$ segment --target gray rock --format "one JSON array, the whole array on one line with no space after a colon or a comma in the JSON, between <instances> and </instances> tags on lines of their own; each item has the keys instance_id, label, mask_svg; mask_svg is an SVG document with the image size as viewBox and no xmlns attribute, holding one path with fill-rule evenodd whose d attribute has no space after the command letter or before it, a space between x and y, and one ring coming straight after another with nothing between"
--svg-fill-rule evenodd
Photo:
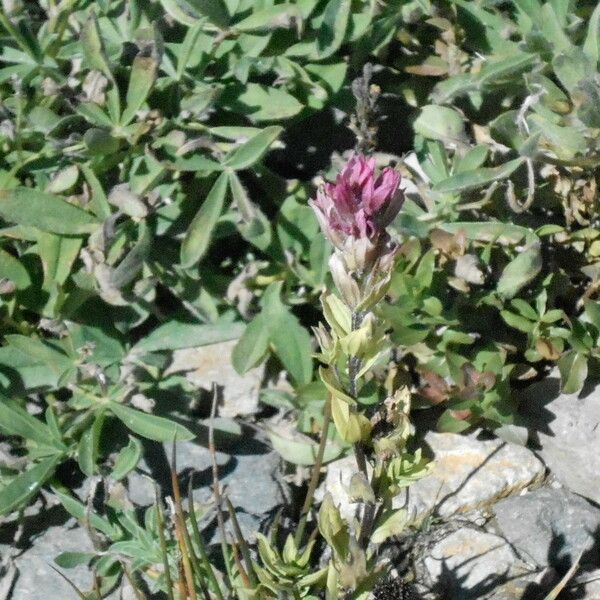
<instances>
[{"instance_id":1,"label":"gray rock","mask_svg":"<svg viewBox=\"0 0 600 600\"><path fill-rule=\"evenodd\" d=\"M600 389L595 388L589 394L571 395L560 394L560 382L556 375L529 387L519 395L520 403L520 410L530 429L530 439L537 449L540 457L556 477L571 490L600 504L600 413Z\"/></svg>"},{"instance_id":2,"label":"gray rock","mask_svg":"<svg viewBox=\"0 0 600 600\"><path fill-rule=\"evenodd\" d=\"M429 447L433 455L434 465L432 473L413 484L393 501L395 507L407 506L417 522L432 513L444 517L488 507L497 500L539 483L545 474L544 465L526 448L496 439L479 441L475 435L469 436L446 433L428 432L424 439L425 445ZM349 456L329 464L325 482L320 492L320 499L328 490L346 518L353 516L357 505L349 503L347 491L352 474L357 470L354 456Z\"/></svg>"},{"instance_id":3,"label":"gray rock","mask_svg":"<svg viewBox=\"0 0 600 600\"><path fill-rule=\"evenodd\" d=\"M423 560L423 565L432 584L432 588L439 597L455 600L466 600L496 597L496 590L511 581L526 576L530 570L520 560L509 544L499 536L467 527L464 527L450 533L429 548L428 554ZM504 598L511 598L509 590L505 590ZM514 595L515 600L521 596Z\"/></svg>"},{"instance_id":4,"label":"gray rock","mask_svg":"<svg viewBox=\"0 0 600 600\"><path fill-rule=\"evenodd\" d=\"M185 372L188 380L196 386L211 391L213 382L222 387L222 402L219 407L219 416L230 417L249 415L258 412L259 402L259 393L264 371L264 366L252 369L243 375L239 375L232 366L231 355L237 341L231 341L194 348L183 349L174 351L172 362L165 375L181 372Z\"/></svg>"},{"instance_id":5,"label":"gray rock","mask_svg":"<svg viewBox=\"0 0 600 600\"><path fill-rule=\"evenodd\" d=\"M51 565L56 566L53 559L61 553L69 551L78 552L93 552L93 548L85 530L79 526L75 520L70 518L62 508L57 506L43 512L37 516L26 519L27 524L22 541L24 548L12 547L8 539L3 538L0 550L3 559L9 555L14 556L14 563L18 571L11 594L7 597L11 600L65 600L76 597L75 592L65 580L52 569ZM84 591L92 588L92 576L87 566L79 566L72 569L59 569L79 588ZM3 525L3 533L9 535L13 528L11 523ZM32 524L36 531L28 531Z\"/></svg>"},{"instance_id":6,"label":"gray rock","mask_svg":"<svg viewBox=\"0 0 600 600\"><path fill-rule=\"evenodd\" d=\"M235 508L243 533L252 539L264 519L284 502L283 485L279 476L281 459L263 443L245 434L234 442L230 440L228 448L222 443L223 450L216 453L220 483ZM154 481L158 482L164 495L172 495L169 469L170 449L156 443L147 443L145 455L140 467L128 477L129 498L138 506L148 506L154 502ZM177 444L176 457L177 468L182 493L186 494L191 479L194 491L194 501L200 505L212 506L212 463L209 450L202 444L191 442L182 442Z\"/></svg>"},{"instance_id":7,"label":"gray rock","mask_svg":"<svg viewBox=\"0 0 600 600\"><path fill-rule=\"evenodd\" d=\"M396 503L399 507L404 501L412 512L420 517L431 513L444 517L487 507L498 499L514 494L527 487L536 485L541 482L545 472L544 466L531 451L519 445L508 443L498 439L482 440L473 435L466 436L448 433L429 432L425 437L425 444L429 446L434 458L434 468L431 474L412 485L405 493L404 498L399 497Z\"/></svg>"},{"instance_id":8,"label":"gray rock","mask_svg":"<svg viewBox=\"0 0 600 600\"><path fill-rule=\"evenodd\" d=\"M590 504L583 498L565 489L542 488L520 496L504 499L496 504L493 509L499 529L503 535L521 555L525 559L541 566L567 567L583 552L582 563L600 565L600 554L598 546L600 542L600 510Z\"/></svg>"},{"instance_id":9,"label":"gray rock","mask_svg":"<svg viewBox=\"0 0 600 600\"><path fill-rule=\"evenodd\" d=\"M600 600L600 569L581 573L575 577L568 587L567 593L564 594L565 600L575 599L596 600Z\"/></svg>"}]
</instances>

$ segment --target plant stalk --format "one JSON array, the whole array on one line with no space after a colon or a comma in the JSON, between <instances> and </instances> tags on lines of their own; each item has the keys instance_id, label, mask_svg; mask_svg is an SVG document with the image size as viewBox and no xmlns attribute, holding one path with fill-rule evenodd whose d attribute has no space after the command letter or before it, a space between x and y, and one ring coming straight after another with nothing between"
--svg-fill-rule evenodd
<instances>
[{"instance_id":1,"label":"plant stalk","mask_svg":"<svg viewBox=\"0 0 600 600\"><path fill-rule=\"evenodd\" d=\"M308 489L302 509L299 524L294 539L296 547L300 547L306 526L307 518L314 499L314 495L318 484L321 469L323 465L324 454L328 437L328 432L331 419L331 395L328 394L325 402L323 426L320 442L315 462L312 471Z\"/></svg>"}]
</instances>

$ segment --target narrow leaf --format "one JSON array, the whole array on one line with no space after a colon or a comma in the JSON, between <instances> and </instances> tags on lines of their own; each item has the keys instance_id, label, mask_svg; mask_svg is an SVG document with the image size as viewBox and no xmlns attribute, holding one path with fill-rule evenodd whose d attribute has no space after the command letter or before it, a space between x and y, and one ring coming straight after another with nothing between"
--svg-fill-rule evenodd
<instances>
[{"instance_id":1,"label":"narrow leaf","mask_svg":"<svg viewBox=\"0 0 600 600\"><path fill-rule=\"evenodd\" d=\"M267 151L270 146L277 138L284 129L279 126L272 126L264 129L237 148L232 151L225 159L223 164L228 167L235 170L240 170L248 168L260 160Z\"/></svg>"},{"instance_id":2,"label":"narrow leaf","mask_svg":"<svg viewBox=\"0 0 600 600\"><path fill-rule=\"evenodd\" d=\"M75 235L89 233L95 230L99 225L94 216L58 197L25 187L20 187L10 190L0 190L0 217L11 223L33 226L45 231L58 234Z\"/></svg>"},{"instance_id":3,"label":"narrow leaf","mask_svg":"<svg viewBox=\"0 0 600 600\"><path fill-rule=\"evenodd\" d=\"M110 402L109 406L114 415L120 419L130 430L144 437L152 440L164 442L185 441L193 439L195 435L185 427L165 418L148 414L124 405L114 402Z\"/></svg>"},{"instance_id":4,"label":"narrow leaf","mask_svg":"<svg viewBox=\"0 0 600 600\"><path fill-rule=\"evenodd\" d=\"M139 353L197 347L227 341L238 338L244 330L244 324L239 322L232 323L228 322L209 324L196 324L177 321L170 321L156 329L133 347L132 351Z\"/></svg>"},{"instance_id":5,"label":"narrow leaf","mask_svg":"<svg viewBox=\"0 0 600 600\"><path fill-rule=\"evenodd\" d=\"M227 191L228 178L226 173L221 173L213 185L208 195L197 212L188 229L183 240L180 253L180 260L183 268L189 268L195 265L202 259L208 248L213 231L219 217L222 213Z\"/></svg>"},{"instance_id":6,"label":"narrow leaf","mask_svg":"<svg viewBox=\"0 0 600 600\"><path fill-rule=\"evenodd\" d=\"M60 456L54 456L40 462L32 468L18 475L7 485L0 490L0 515L6 515L18 508L22 506L31 499L51 476L60 460Z\"/></svg>"}]
</instances>

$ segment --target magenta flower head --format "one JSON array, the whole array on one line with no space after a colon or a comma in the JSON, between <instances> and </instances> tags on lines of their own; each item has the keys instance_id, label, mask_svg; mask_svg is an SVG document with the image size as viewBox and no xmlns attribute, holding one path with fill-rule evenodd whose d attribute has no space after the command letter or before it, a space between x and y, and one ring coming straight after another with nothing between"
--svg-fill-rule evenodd
<instances>
[{"instance_id":1,"label":"magenta flower head","mask_svg":"<svg viewBox=\"0 0 600 600\"><path fill-rule=\"evenodd\" d=\"M394 168L386 167L377 176L375 172L375 159L356 154L349 161L333 183L326 183L318 190L316 199L308 202L315 212L320 225L324 233L336 247L341 249L349 237L356 239L367 239L374 243L398 213L404 200L403 195L399 188L401 176Z\"/></svg>"}]
</instances>

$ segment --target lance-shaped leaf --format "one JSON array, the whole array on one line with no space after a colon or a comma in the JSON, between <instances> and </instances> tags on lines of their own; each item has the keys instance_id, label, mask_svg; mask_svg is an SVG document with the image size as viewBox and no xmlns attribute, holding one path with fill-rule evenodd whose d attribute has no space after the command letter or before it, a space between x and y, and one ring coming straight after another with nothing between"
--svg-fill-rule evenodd
<instances>
[{"instance_id":1,"label":"lance-shaped leaf","mask_svg":"<svg viewBox=\"0 0 600 600\"><path fill-rule=\"evenodd\" d=\"M134 60L130 76L129 84L126 97L126 106L121 119L121 125L127 125L132 121L136 113L142 106L146 100L154 84L156 77L158 64L156 58L149 56L142 56L138 55Z\"/></svg>"},{"instance_id":2,"label":"lance-shaped leaf","mask_svg":"<svg viewBox=\"0 0 600 600\"><path fill-rule=\"evenodd\" d=\"M0 190L0 217L11 223L33 226L39 229L53 233L69 235L78 235L92 232L98 227L99 223L94 216L56 196L25 187L19 187L11 190Z\"/></svg>"},{"instance_id":3,"label":"lance-shaped leaf","mask_svg":"<svg viewBox=\"0 0 600 600\"><path fill-rule=\"evenodd\" d=\"M207 251L213 231L222 212L226 197L228 182L228 175L224 172L218 177L191 223L186 233L181 247L180 256L181 265L185 268L191 268L199 262Z\"/></svg>"},{"instance_id":4,"label":"lance-shaped leaf","mask_svg":"<svg viewBox=\"0 0 600 600\"><path fill-rule=\"evenodd\" d=\"M196 324L172 320L158 327L134 346L132 351L138 353L165 350L172 350L202 346L237 339L245 329L243 323L237 322L232 323L228 322L205 324Z\"/></svg>"},{"instance_id":5,"label":"lance-shaped leaf","mask_svg":"<svg viewBox=\"0 0 600 600\"><path fill-rule=\"evenodd\" d=\"M240 170L248 168L260 160L264 155L283 130L281 126L272 126L264 129L235 149L225 158L223 165L235 170Z\"/></svg>"},{"instance_id":6,"label":"lance-shaped leaf","mask_svg":"<svg viewBox=\"0 0 600 600\"><path fill-rule=\"evenodd\" d=\"M27 503L39 490L52 475L57 465L61 461L61 456L57 455L40 462L30 469L18 475L7 485L0 489L0 515L6 515Z\"/></svg>"},{"instance_id":7,"label":"lance-shaped leaf","mask_svg":"<svg viewBox=\"0 0 600 600\"><path fill-rule=\"evenodd\" d=\"M516 256L504 269L497 285L497 293L505 298L511 298L515 296L518 291L533 280L540 271L542 267L542 258L539 244L534 244Z\"/></svg>"},{"instance_id":8,"label":"lance-shaped leaf","mask_svg":"<svg viewBox=\"0 0 600 600\"><path fill-rule=\"evenodd\" d=\"M484 168L461 172L441 181L434 186L434 191L444 193L459 192L480 187L508 177L523 163L525 159L521 157L512 160L498 167Z\"/></svg>"},{"instance_id":9,"label":"lance-shaped leaf","mask_svg":"<svg viewBox=\"0 0 600 600\"><path fill-rule=\"evenodd\" d=\"M116 402L110 402L108 405L113 414L118 418L132 431L143 437L153 440L163 442L185 441L193 439L195 435L185 427L166 418L148 414Z\"/></svg>"},{"instance_id":10,"label":"lance-shaped leaf","mask_svg":"<svg viewBox=\"0 0 600 600\"><path fill-rule=\"evenodd\" d=\"M17 289L24 289L31 285L31 279L29 273L18 259L0 247L0 279L7 279L11 281Z\"/></svg>"},{"instance_id":11,"label":"lance-shaped leaf","mask_svg":"<svg viewBox=\"0 0 600 600\"><path fill-rule=\"evenodd\" d=\"M323 13L323 19L320 27L317 33L317 47L319 59L326 58L334 54L340 47L343 43L348 25L351 9L351 0L329 0Z\"/></svg>"},{"instance_id":12,"label":"lance-shaped leaf","mask_svg":"<svg viewBox=\"0 0 600 600\"><path fill-rule=\"evenodd\" d=\"M111 475L114 479L119 480L124 477L135 468L139 461L142 453L142 446L140 442L137 438L130 436L128 445L120 451L115 460L113 469Z\"/></svg>"}]
</instances>

